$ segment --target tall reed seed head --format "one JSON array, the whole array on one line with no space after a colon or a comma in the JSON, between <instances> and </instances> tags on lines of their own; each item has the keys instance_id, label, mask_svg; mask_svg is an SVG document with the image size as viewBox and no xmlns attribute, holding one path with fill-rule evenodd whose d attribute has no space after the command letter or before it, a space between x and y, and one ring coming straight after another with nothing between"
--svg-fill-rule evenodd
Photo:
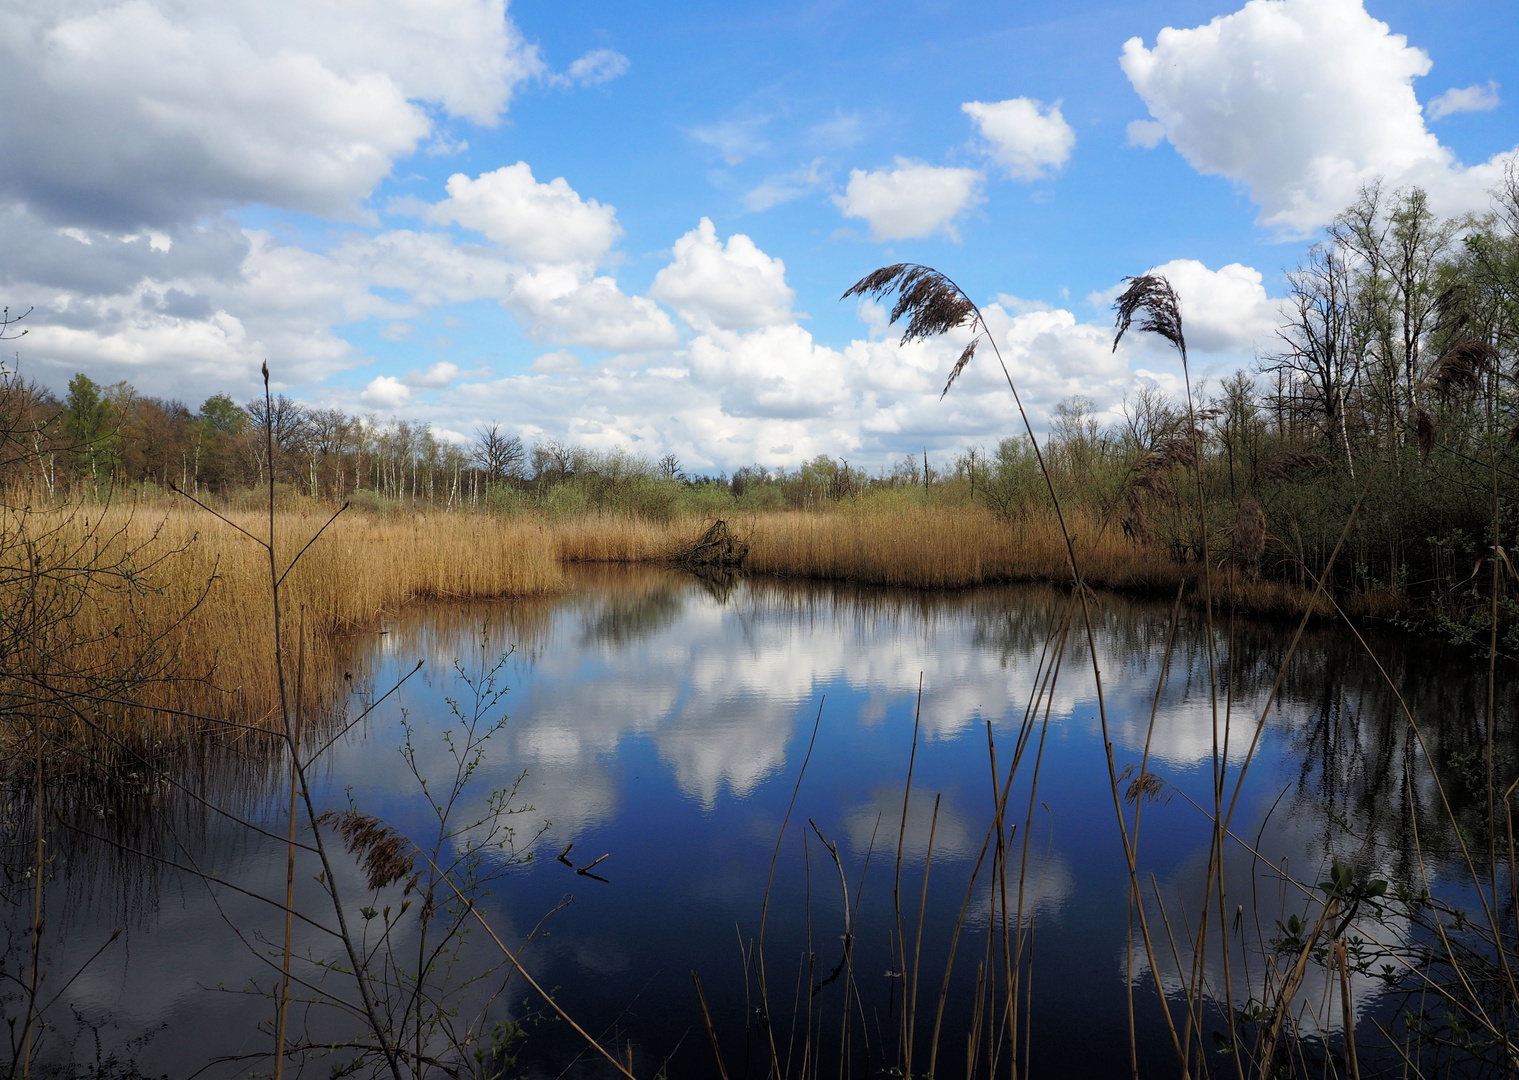
<instances>
[{"instance_id":1,"label":"tall reed seed head","mask_svg":"<svg viewBox=\"0 0 1519 1080\"><path fill-rule=\"evenodd\" d=\"M973 357L985 324L978 307L951 279L932 268L918 264L903 263L880 268L858 281L841 296L841 300L854 296L881 299L894 293L898 296L890 314L889 323L893 325L905 315L909 317L900 343L934 337L966 324L979 327L978 332L965 347L953 366L941 395L941 400Z\"/></svg>"},{"instance_id":2,"label":"tall reed seed head","mask_svg":"<svg viewBox=\"0 0 1519 1080\"><path fill-rule=\"evenodd\" d=\"M412 874L418 851L405 837L376 817L350 810L339 815L329 810L316 818L317 824L335 824L348 852L358 860L365 871L367 887L375 891L396 883Z\"/></svg>"},{"instance_id":3,"label":"tall reed seed head","mask_svg":"<svg viewBox=\"0 0 1519 1080\"><path fill-rule=\"evenodd\" d=\"M1137 544L1144 544L1150 537L1150 524L1143 502L1137 491L1131 490L1127 498L1125 514L1120 523L1124 535Z\"/></svg>"},{"instance_id":4,"label":"tall reed seed head","mask_svg":"<svg viewBox=\"0 0 1519 1080\"><path fill-rule=\"evenodd\" d=\"M1114 352L1136 317L1140 317L1139 330L1154 333L1171 343L1186 359L1186 348L1179 297L1168 280L1162 275L1143 275L1127 278L1128 287L1114 302L1116 332L1113 344Z\"/></svg>"},{"instance_id":5,"label":"tall reed seed head","mask_svg":"<svg viewBox=\"0 0 1519 1080\"><path fill-rule=\"evenodd\" d=\"M1497 351L1487 341L1467 336L1457 341L1440 355L1434 368L1434 387L1440 398L1448 403L1461 396L1475 392L1480 387L1482 379L1492 362L1497 359Z\"/></svg>"},{"instance_id":6,"label":"tall reed seed head","mask_svg":"<svg viewBox=\"0 0 1519 1080\"><path fill-rule=\"evenodd\" d=\"M1330 460L1322 453L1290 450L1285 450L1275 454L1264 463L1261 468L1262 475L1268 479L1280 482L1288 482L1297 480L1328 465Z\"/></svg>"}]
</instances>

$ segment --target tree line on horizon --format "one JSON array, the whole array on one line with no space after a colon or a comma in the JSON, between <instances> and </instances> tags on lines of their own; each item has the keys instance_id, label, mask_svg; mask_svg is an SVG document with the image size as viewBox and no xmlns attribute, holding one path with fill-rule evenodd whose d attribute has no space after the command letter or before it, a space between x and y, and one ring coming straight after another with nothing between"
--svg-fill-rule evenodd
<instances>
[{"instance_id":1,"label":"tree line on horizon","mask_svg":"<svg viewBox=\"0 0 1519 1080\"><path fill-rule=\"evenodd\" d=\"M807 502L845 497L884 478L822 455L793 469L755 465L708 475L689 474L674 453L652 460L619 450L603 451L548 437L529 445L498 422L479 425L467 443L439 437L428 422L346 413L340 409L313 407L282 394L238 403L224 392L210 396L195 411L179 400L140 395L127 380L103 386L79 372L70 381L63 399L37 381L7 377L0 411L11 448L2 465L9 483L43 489L56 498L98 497L144 487L222 496L265 485L270 473L295 496L337 503L357 497L379 508L491 507L501 491L541 489L588 478L653 480L677 485L718 487L736 494L796 477L808 486Z\"/></svg>"}]
</instances>

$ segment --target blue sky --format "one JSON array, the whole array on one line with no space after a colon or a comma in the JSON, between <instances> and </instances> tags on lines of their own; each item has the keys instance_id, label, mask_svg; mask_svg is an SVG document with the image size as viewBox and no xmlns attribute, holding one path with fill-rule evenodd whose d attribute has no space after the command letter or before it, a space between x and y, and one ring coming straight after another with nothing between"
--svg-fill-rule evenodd
<instances>
[{"instance_id":1,"label":"blue sky","mask_svg":"<svg viewBox=\"0 0 1519 1080\"><path fill-rule=\"evenodd\" d=\"M25 373L59 388L75 370L196 405L213 391L249 396L266 357L284 390L314 404L428 421L447 439L498 420L527 439L554 437L653 455L672 450L697 469L787 463L822 452L877 466L925 446L939 453L1013 433L1011 405L983 366L945 403L937 400L955 341L898 348L875 312L837 298L859 276L889 261L922 261L948 272L982 304L1038 421L1063 397L1083 393L1107 416L1142 381L1176 389L1175 364L1143 340L1109 354L1107 299L1123 276L1160 266L1181 290L1202 375L1219 376L1270 350L1283 271L1366 179L1425 186L1443 213L1477 212L1519 139L1508 92L1519 85L1515 14L1507 4L1279 0L1131 4L799 3L704 5L472 0L363 4L74 0L20 5L0 32L7 108L0 179L6 302L35 309L19 359Z\"/></svg>"}]
</instances>

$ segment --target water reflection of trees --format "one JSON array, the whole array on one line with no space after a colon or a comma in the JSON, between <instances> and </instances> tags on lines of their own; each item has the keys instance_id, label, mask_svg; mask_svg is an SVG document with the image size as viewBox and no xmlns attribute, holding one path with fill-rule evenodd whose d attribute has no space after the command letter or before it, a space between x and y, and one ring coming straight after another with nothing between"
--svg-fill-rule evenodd
<instances>
[{"instance_id":1,"label":"water reflection of trees","mask_svg":"<svg viewBox=\"0 0 1519 1080\"><path fill-rule=\"evenodd\" d=\"M662 586L635 593L609 596L584 622L584 638L587 642L617 647L643 640L672 625L681 615L685 607L684 590L674 583L666 583Z\"/></svg>"},{"instance_id":2,"label":"water reflection of trees","mask_svg":"<svg viewBox=\"0 0 1519 1080\"><path fill-rule=\"evenodd\" d=\"M1278 621L1237 618L1215 613L1214 646L1220 723L1229 729L1231 763L1238 765L1280 672L1281 679L1267 722L1296 772L1294 807L1321 822L1325 851L1334 843L1343 848L1346 830L1395 863L1383 869L1413 876L1413 840L1416 829L1426 857L1452 858L1459 847L1433 781L1436 774L1468 844L1485 843L1487 810L1482 756L1485 745L1488 695L1486 662L1453 646L1392 631L1367 634L1365 647L1341 626L1323 623L1308 629L1292 663L1281 673L1293 627ZM1139 682L1153 692L1171 613L1166 604L1108 594L1098 604L1098 644L1104 665L1120 668L1125 682ZM1009 661L1041 648L1064 597L1060 590L1026 587L975 605L976 641ZM1162 701L1211 700L1207 628L1203 612L1182 608ZM1497 773L1513 773L1518 672L1500 667L1496 691ZM1080 635L1073 635L1066 666L1080 677L1087 647ZM1407 722L1410 713L1418 725L1422 746Z\"/></svg>"},{"instance_id":3,"label":"water reflection of trees","mask_svg":"<svg viewBox=\"0 0 1519 1080\"><path fill-rule=\"evenodd\" d=\"M1392 633L1368 639L1382 670L1351 635L1329 631L1317 633L1286 672L1281 695L1298 720L1284 727L1297 768L1296 804L1321 820L1325 847L1346 848L1351 841L1363 846L1362 858L1405 881L1419 878L1415 838L1426 859L1449 871L1460 849L1454 829L1459 827L1469 846L1486 845L1486 806L1482 757L1486 741L1487 686L1485 664L1454 648ZM1265 686L1280 662L1280 645L1243 638L1235 647L1242 680ZM1495 743L1500 747L1512 745L1519 680L1504 670L1497 681ZM1499 757L1498 776L1504 776L1511 754ZM1434 783L1436 776L1449 803L1449 814ZM1418 737L1408 723L1409 714L1418 726Z\"/></svg>"},{"instance_id":4,"label":"water reflection of trees","mask_svg":"<svg viewBox=\"0 0 1519 1080\"><path fill-rule=\"evenodd\" d=\"M1486 666L1481 660L1431 641L1389 633L1370 636L1366 645L1336 626L1313 631L1285 673L1269 718L1279 772L1288 779L1279 802L1261 819L1235 825L1243 840L1224 860L1231 902L1241 901L1228 951L1235 959L1233 977L1219 962L1222 944L1215 930L1207 967L1215 1007L1228 981L1244 1028L1250 1011L1239 1003L1269 1000L1259 981L1267 967L1300 947L1283 923L1296 914L1308 920L1331 893L1322 882L1333 874L1386 889L1381 900L1365 906L1346 936L1353 949L1338 962L1348 966L1365 1075L1402 1072L1409 1052L1418 1070L1459 1061L1462 1075L1509 1074L1504 1050L1509 980L1502 961L1513 918L1511 897L1494 898L1491 923L1476 890L1510 877L1508 867L1489 867L1485 761L1488 691ZM1286 645L1269 624L1238 625L1220 640L1221 674L1234 702L1233 731L1249 734L1276 679ZM1300 1052L1326 1064L1344 1054L1343 1024L1332 986L1333 962L1314 953L1315 976L1298 989L1291 1009L1302 1031L1318 1041ZM1200 855L1172 871L1160 886L1175 919L1197 921L1187 899L1207 897ZM1495 743L1512 744L1516 679L1509 670L1496 679ZM1162 986L1179 993L1185 977L1165 969L1156 975ZM1500 790L1512 777L1512 756L1503 754L1496 767ZM1194 627L1184 663L1194 664L1201 644ZM1499 1027L1476 1024L1469 1009L1498 1019ZM1384 1027L1398 1047L1379 1039L1368 1017ZM1182 962L1190 965L1194 945L1183 941ZM1242 844L1257 845L1256 858Z\"/></svg>"}]
</instances>

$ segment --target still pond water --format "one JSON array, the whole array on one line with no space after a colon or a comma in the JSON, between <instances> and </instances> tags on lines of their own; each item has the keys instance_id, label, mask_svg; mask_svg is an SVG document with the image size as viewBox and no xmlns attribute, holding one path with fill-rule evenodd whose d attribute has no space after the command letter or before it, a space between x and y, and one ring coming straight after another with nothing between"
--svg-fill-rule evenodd
<instances>
[{"instance_id":1,"label":"still pond water","mask_svg":"<svg viewBox=\"0 0 1519 1080\"><path fill-rule=\"evenodd\" d=\"M400 748L409 725L418 768L439 791L451 766L441 733L477 707L474 685L511 648L498 675L507 692L487 719L505 718L454 813L460 823L482 816L491 791L515 784L517 854L534 856L498 879L479 907L503 938L516 945L547 913L524 963L585 1028L634 1058L637 1074L709 1075L713 1056L690 976L698 970L732 1076L768 1063L753 950L781 825L796 794L774 869L763 947L778 1053L799 1055L810 997L826 1061L835 1062L846 978L824 983L843 957L840 875L821 839L835 844L856 915L850 1060L861 1075L891 1056L903 989L891 943L898 834L906 936L913 941L932 831L918 1016L933 1016L950 941L993 815L988 724L1005 772L1065 598L1058 590L1022 586L930 594L748 579L716 585L660 570L586 570L570 593L546 601L413 607L355 647L355 709L423 659L421 670L324 756L313 792L326 807L356 806L419 838L437 830ZM194 865L252 894L283 895L284 846L181 803L151 843L160 862L82 843L70 854L48 902L60 937L48 962L62 982L120 926L126 931L59 996L48 1053L85 1062L114 1054L150 1075L188 1076L223 1055L208 1077L269 1070L271 949L284 932L278 913L249 894L206 884L165 864ZM1175 1072L1142 956L1128 964L1126 882L1085 635L1073 633L1011 791L1007 821L1029 839L1024 910L1034 951L1028 1051L1034 1076L1112 1076L1128 1070L1125 979L1139 986L1142 1058L1152 1076ZM1421 799L1419 769L1384 681L1351 636L1329 628L1310 630L1273 706L1233 824L1236 835L1258 837L1263 860L1317 881L1333 852L1356 854L1386 875L1407 871L1408 799ZM1209 827L1188 799L1209 803L1215 731L1205 630L1197 613L1183 610L1148 752L1170 795L1146 806L1139 861L1177 913L1197 904ZM1108 595L1097 598L1095 638L1117 768L1138 763L1144 751L1172 606ZM1460 747L1481 727L1486 671L1429 642L1384 635L1372 644L1439 746ZM1216 639L1236 759L1264 705L1293 626L1220 618ZM987 958L990 889L984 869L966 910L945 1011L942 1062L962 1073L977 967ZM278 773L234 760L199 766L207 794L284 832ZM606 1074L564 1023L541 1016L518 1046L520 1065L535 1076ZM1280 886L1231 863L1244 922L1270 928L1286 911ZM498 1015L539 1016L543 1006L518 978L493 1005ZM296 950L315 959L336 955L317 933L297 923ZM331 1037L330 1019L296 1009L292 1029ZM297 903L320 916L321 898L303 861ZM477 931L464 954L464 967L495 954ZM367 897L356 873L342 882L356 909ZM1362 1012L1379 1007L1370 982L1355 994ZM481 986L463 991L464 1012L480 1003ZM917 720L911 800L903 804ZM332 1062L316 1057L305 1074L326 1075ZM1236 995L1249 995L1248 975L1235 970Z\"/></svg>"}]
</instances>

